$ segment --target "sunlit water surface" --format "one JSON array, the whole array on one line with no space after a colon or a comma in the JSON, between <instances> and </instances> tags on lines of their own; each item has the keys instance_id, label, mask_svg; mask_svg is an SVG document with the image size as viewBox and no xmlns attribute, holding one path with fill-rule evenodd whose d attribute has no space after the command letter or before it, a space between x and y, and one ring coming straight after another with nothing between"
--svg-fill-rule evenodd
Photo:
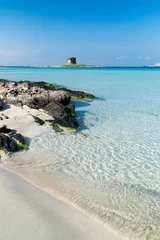
<instances>
[{"instance_id":1,"label":"sunlit water surface","mask_svg":"<svg viewBox=\"0 0 160 240\"><path fill-rule=\"evenodd\" d=\"M83 129L77 134L72 133L60 134L56 134L53 130L40 136L31 141L31 149L37 149L37 157L28 163L34 168L42 170L52 175L57 173L70 180L70 184L66 184L65 189L68 199L72 194L71 199L82 207L91 212L114 229L119 231L130 239L160 239L160 69L102 69L98 70L94 69L84 69L78 70L58 69L0 68L0 78L16 80L46 81L50 83L56 83L73 89L82 90L93 94L99 98L93 101L89 101L75 102L76 106L76 115L80 120ZM77 183L75 191L70 191L72 183ZM78 190L78 182L80 187Z\"/></svg>"}]
</instances>

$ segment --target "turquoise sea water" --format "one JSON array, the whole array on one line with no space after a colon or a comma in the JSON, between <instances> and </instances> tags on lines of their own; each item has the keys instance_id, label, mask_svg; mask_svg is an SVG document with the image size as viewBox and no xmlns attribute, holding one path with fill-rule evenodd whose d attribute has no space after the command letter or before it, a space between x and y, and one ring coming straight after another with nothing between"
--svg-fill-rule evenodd
<instances>
[{"instance_id":1,"label":"turquoise sea water","mask_svg":"<svg viewBox=\"0 0 160 240\"><path fill-rule=\"evenodd\" d=\"M82 90L96 95L99 99L92 101L75 102L76 106L76 114L80 119L83 129L79 134L67 133L63 135L58 135L53 132L50 132L37 137L31 143L31 149L38 148L37 157L34 159L24 163L51 175L58 174L64 176L66 181L65 192L70 200L75 202L99 218L109 226L121 234L126 236L130 239L152 239L156 240L160 239L160 69L138 68L82 69L52 69L20 68L0 68L0 78L16 80L46 81L50 83L56 83L73 89ZM73 187L76 182L76 189Z\"/></svg>"}]
</instances>

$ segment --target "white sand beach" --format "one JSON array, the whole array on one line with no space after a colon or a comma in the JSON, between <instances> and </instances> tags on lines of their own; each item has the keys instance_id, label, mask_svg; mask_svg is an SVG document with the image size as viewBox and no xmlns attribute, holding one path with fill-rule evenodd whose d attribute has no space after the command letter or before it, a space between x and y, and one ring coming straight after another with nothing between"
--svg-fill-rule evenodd
<instances>
[{"instance_id":1,"label":"white sand beach","mask_svg":"<svg viewBox=\"0 0 160 240\"><path fill-rule=\"evenodd\" d=\"M1 240L37 240L49 240L53 239L58 240L70 240L74 239L79 240L88 239L97 240L99 239L104 240L112 240L116 239L111 233L107 233L106 229L89 218L75 208L65 202L57 199L43 191L37 188L13 173L3 169L0 169L0 226Z\"/></svg>"},{"instance_id":2,"label":"white sand beach","mask_svg":"<svg viewBox=\"0 0 160 240\"><path fill-rule=\"evenodd\" d=\"M43 119L53 119L42 110L40 110L32 109L26 106L26 105L22 107L18 107L11 104L6 104L8 105L4 105L4 109L5 110L1 111L0 115L3 119L0 123L1 127L4 124L8 126L9 128L17 130L17 132L21 133L24 137L32 138L33 137L40 134L49 129L49 126L46 125L40 126L36 123L35 122L34 118L31 115L37 116ZM10 117L7 119L3 118L3 115Z\"/></svg>"}]
</instances>

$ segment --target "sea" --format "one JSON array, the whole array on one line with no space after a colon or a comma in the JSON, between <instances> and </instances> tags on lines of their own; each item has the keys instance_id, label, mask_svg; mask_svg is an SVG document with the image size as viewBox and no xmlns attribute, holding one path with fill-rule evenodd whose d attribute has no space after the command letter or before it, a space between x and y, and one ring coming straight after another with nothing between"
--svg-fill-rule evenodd
<instances>
[{"instance_id":1,"label":"sea","mask_svg":"<svg viewBox=\"0 0 160 240\"><path fill-rule=\"evenodd\" d=\"M65 131L62 135L51 130L38 136L31 140L30 145L30 152L36 152L35 158L22 157L20 166L29 167L33 173L35 172L42 173L49 176L53 181L53 186L58 194L66 199L103 224L109 229L125 239L160 240L160 68L118 68L86 69L41 68L7 67L9 68L0 68L0 78L11 80L16 80L45 81L49 83L54 83L71 89L84 91L92 94L98 97L94 100L76 101L72 101L76 106L76 117L82 127L78 132Z\"/></svg>"}]
</instances>

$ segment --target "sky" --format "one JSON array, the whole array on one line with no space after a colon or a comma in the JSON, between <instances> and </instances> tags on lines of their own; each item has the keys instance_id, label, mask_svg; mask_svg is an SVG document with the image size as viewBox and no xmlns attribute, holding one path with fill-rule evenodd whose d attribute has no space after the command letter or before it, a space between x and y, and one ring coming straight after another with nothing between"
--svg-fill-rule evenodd
<instances>
[{"instance_id":1,"label":"sky","mask_svg":"<svg viewBox=\"0 0 160 240\"><path fill-rule=\"evenodd\" d=\"M18 65L59 64L66 63L68 57L76 57L78 63L82 63L109 66L141 66L160 62L160 0L78 0L16 0L0 0L0 65Z\"/></svg>"}]
</instances>

